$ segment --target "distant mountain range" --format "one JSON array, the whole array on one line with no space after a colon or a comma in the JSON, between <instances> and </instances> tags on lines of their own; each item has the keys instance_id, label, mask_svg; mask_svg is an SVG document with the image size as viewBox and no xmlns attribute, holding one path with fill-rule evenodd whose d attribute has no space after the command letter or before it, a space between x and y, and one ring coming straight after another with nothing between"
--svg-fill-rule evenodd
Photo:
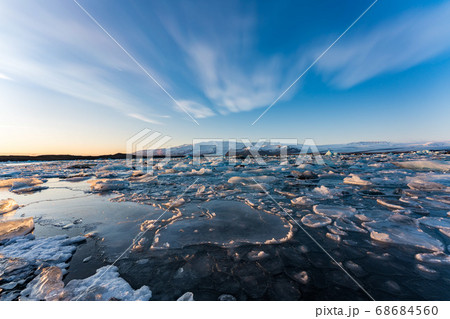
<instances>
[{"instance_id":1,"label":"distant mountain range","mask_svg":"<svg viewBox=\"0 0 450 319\"><path fill-rule=\"evenodd\" d=\"M376 141L372 142L356 142L344 144L317 145L319 152L323 154L330 152L334 154L370 153L406 152L415 151L435 151L450 150L450 141L440 142L412 143L394 143L382 141ZM194 148L192 144L186 144L174 147L135 152L132 156L147 156L152 155L156 157L163 157L169 151L171 157L178 157L198 155L219 155L226 156L232 154L236 154L236 156L246 156L250 154L250 147L241 142L235 143L236 144L225 141L223 143L211 142L203 142L196 145ZM36 156L16 155L12 155L0 156L0 162L15 161L44 161L67 160L85 160L108 159L126 159L126 153L113 154L96 156L60 155L40 155ZM287 154L299 154L303 145L275 144L265 143L260 146L252 147L261 155L279 155L282 150L287 152Z\"/></svg>"},{"instance_id":2,"label":"distant mountain range","mask_svg":"<svg viewBox=\"0 0 450 319\"><path fill-rule=\"evenodd\" d=\"M319 152L324 154L329 151L333 153L345 154L352 153L368 153L399 152L420 151L431 150L435 151L440 150L450 150L450 141L444 142L410 143L394 143L382 141L377 141L373 142L355 142L344 144L316 145ZM143 151L136 152L135 155L140 156L146 156L150 155L157 156L164 156L168 151L171 156L183 156L203 155L220 155L224 156L235 153L238 157L250 153L250 147L241 142L231 143L225 141L220 144L216 142L204 142L196 144L194 148L192 144L186 144L174 147ZM289 154L299 154L303 146L302 144L297 145L293 145L278 143L265 143L263 144L254 146L254 150L263 155L278 155L283 148Z\"/></svg>"}]
</instances>

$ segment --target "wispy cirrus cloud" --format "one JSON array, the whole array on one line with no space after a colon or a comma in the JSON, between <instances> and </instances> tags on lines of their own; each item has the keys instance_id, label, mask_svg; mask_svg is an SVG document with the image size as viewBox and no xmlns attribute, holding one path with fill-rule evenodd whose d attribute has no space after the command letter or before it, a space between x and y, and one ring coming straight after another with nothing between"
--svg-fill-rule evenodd
<instances>
[{"instance_id":1,"label":"wispy cirrus cloud","mask_svg":"<svg viewBox=\"0 0 450 319\"><path fill-rule=\"evenodd\" d=\"M5 80L13 81L12 80L9 76L8 76L2 73L0 73L0 79Z\"/></svg>"},{"instance_id":2,"label":"wispy cirrus cloud","mask_svg":"<svg viewBox=\"0 0 450 319\"><path fill-rule=\"evenodd\" d=\"M186 44L186 53L191 61L192 69L196 74L201 88L208 99L217 107L219 112L223 113L247 111L264 106L271 102L281 89L281 71L279 60L275 57L264 59L249 68L243 65L243 61L229 59L226 49L213 48L208 43L197 43L193 44Z\"/></svg>"},{"instance_id":3,"label":"wispy cirrus cloud","mask_svg":"<svg viewBox=\"0 0 450 319\"><path fill-rule=\"evenodd\" d=\"M387 21L382 21L370 30L355 30L356 34L344 39L318 63L318 70L336 86L342 88L348 88L382 74L391 73L402 71L450 51L450 2L433 6L434 7L411 10L402 15Z\"/></svg>"},{"instance_id":4,"label":"wispy cirrus cloud","mask_svg":"<svg viewBox=\"0 0 450 319\"><path fill-rule=\"evenodd\" d=\"M179 107L178 108L181 113L181 111L185 112L186 111L194 117L199 119L209 117L215 115L215 113L208 107L207 107L200 103L190 100L178 100L178 105L174 104L175 107Z\"/></svg>"},{"instance_id":5,"label":"wispy cirrus cloud","mask_svg":"<svg viewBox=\"0 0 450 319\"><path fill-rule=\"evenodd\" d=\"M114 43L99 30L70 2L53 2L46 5L32 1L13 2L1 2L0 7L0 27L9 32L0 32L0 72L5 75L4 79L14 78L18 84L32 85L79 99L81 103L92 103L113 109L133 118L149 123L160 124L162 123L149 117L158 117L159 111L145 100L129 93L129 87L120 79L125 77L138 81L142 81L140 70L118 49ZM147 96L157 96L153 100L156 105L162 98L158 100L159 93L158 88L148 86ZM135 116L142 113L151 115Z\"/></svg>"},{"instance_id":6,"label":"wispy cirrus cloud","mask_svg":"<svg viewBox=\"0 0 450 319\"><path fill-rule=\"evenodd\" d=\"M187 27L180 24L180 19L167 13L161 20L172 37L181 49L185 57L185 63L189 68L198 88L209 105L219 113L224 114L235 112L247 111L268 105L279 93L288 80L284 78L287 68L291 69L291 64L283 64L281 55L260 55L254 41L257 37L255 27L257 18L251 10L238 10L230 3L231 8L226 6L222 9L226 12L214 11L209 11L207 16L194 12L189 9L184 13L197 23ZM210 116L216 112L201 112L201 116ZM232 10L228 15L226 10Z\"/></svg>"}]
</instances>

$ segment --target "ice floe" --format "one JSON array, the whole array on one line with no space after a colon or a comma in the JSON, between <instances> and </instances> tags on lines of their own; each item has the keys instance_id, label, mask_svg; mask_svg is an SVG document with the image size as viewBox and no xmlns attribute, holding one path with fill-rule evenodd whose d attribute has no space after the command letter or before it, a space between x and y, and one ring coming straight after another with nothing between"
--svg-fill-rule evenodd
<instances>
[{"instance_id":1,"label":"ice floe","mask_svg":"<svg viewBox=\"0 0 450 319\"><path fill-rule=\"evenodd\" d=\"M334 226L335 226L341 230L346 231L352 232L367 233L367 232L365 229L358 227L355 223L350 220L346 218L337 218L335 222L334 221Z\"/></svg>"},{"instance_id":2,"label":"ice floe","mask_svg":"<svg viewBox=\"0 0 450 319\"><path fill-rule=\"evenodd\" d=\"M335 218L340 217L350 217L355 215L356 213L356 209L352 207L345 206L341 206L325 205L320 204L318 205L314 205L313 208L314 212L317 214Z\"/></svg>"},{"instance_id":3,"label":"ice floe","mask_svg":"<svg viewBox=\"0 0 450 319\"><path fill-rule=\"evenodd\" d=\"M258 244L269 243L277 243L289 240L292 236L292 226L286 221L278 216L265 213L249 207L242 203L217 200L203 204L203 207L209 211L206 215L201 211L188 218L178 218L166 226L158 230L152 245L152 249L176 248L180 248L191 245L202 244L213 244L225 247L233 247L248 243Z\"/></svg>"},{"instance_id":4,"label":"ice floe","mask_svg":"<svg viewBox=\"0 0 450 319\"><path fill-rule=\"evenodd\" d=\"M40 292L47 292L50 300L54 300L56 293L53 288L53 279L62 277L67 271L68 265L68 261L72 256L76 249L77 244L85 241L85 238L80 236L70 238L67 236L58 236L36 239L32 234L24 236L17 236L11 239L3 241L0 246L0 284L7 283L6 285L2 285L5 291L0 291L0 299L5 300L12 300L18 298L19 294L17 288L32 279L27 290L23 293L24 298L35 299L40 299ZM34 279L36 270L41 269L45 269L45 267L53 267L50 272L46 273L38 279ZM41 287L47 281L51 281L52 286ZM47 299L43 296L42 300Z\"/></svg>"},{"instance_id":5,"label":"ice floe","mask_svg":"<svg viewBox=\"0 0 450 319\"><path fill-rule=\"evenodd\" d=\"M383 206L393 209L400 210L404 209L405 208L392 201L386 200L387 199L382 199L378 198L377 201L377 203Z\"/></svg>"},{"instance_id":6,"label":"ice floe","mask_svg":"<svg viewBox=\"0 0 450 319\"><path fill-rule=\"evenodd\" d=\"M28 218L20 219L16 220L12 220L0 222L0 241L1 241L28 234L34 229L34 225L33 216ZM0 250L1 253L1 247Z\"/></svg>"},{"instance_id":7,"label":"ice floe","mask_svg":"<svg viewBox=\"0 0 450 319\"><path fill-rule=\"evenodd\" d=\"M0 215L16 210L19 206L15 200L10 198L7 199L1 200L0 201Z\"/></svg>"},{"instance_id":8,"label":"ice floe","mask_svg":"<svg viewBox=\"0 0 450 319\"><path fill-rule=\"evenodd\" d=\"M433 251L443 251L444 247L443 243L437 239L422 231L418 226L418 222L414 219L399 214L395 214L385 220L380 221L368 222L361 224L370 231L370 237L375 240L378 241L391 244L402 245L426 249Z\"/></svg>"},{"instance_id":9,"label":"ice floe","mask_svg":"<svg viewBox=\"0 0 450 319\"><path fill-rule=\"evenodd\" d=\"M152 291L145 285L135 291L119 274L117 266L105 266L96 270L96 273L88 278L71 280L65 287L63 300L97 300L104 301L112 300L133 301L148 301L152 296Z\"/></svg>"},{"instance_id":10,"label":"ice floe","mask_svg":"<svg viewBox=\"0 0 450 319\"><path fill-rule=\"evenodd\" d=\"M91 186L91 190L97 192L104 192L114 190L118 190L126 188L130 187L129 186L129 182L127 181L116 179L100 179L96 180L88 181Z\"/></svg>"},{"instance_id":11,"label":"ice floe","mask_svg":"<svg viewBox=\"0 0 450 319\"><path fill-rule=\"evenodd\" d=\"M5 187L11 187L18 188L28 186L33 186L38 185L43 183L43 181L37 178L14 178L10 179L0 180L0 188Z\"/></svg>"},{"instance_id":12,"label":"ice floe","mask_svg":"<svg viewBox=\"0 0 450 319\"><path fill-rule=\"evenodd\" d=\"M408 187L414 190L427 191L446 190L447 188L446 186L439 183L433 182L428 181L417 178L412 180L408 183Z\"/></svg>"},{"instance_id":13,"label":"ice floe","mask_svg":"<svg viewBox=\"0 0 450 319\"><path fill-rule=\"evenodd\" d=\"M71 258L76 249L76 245L86 240L83 236L71 237L71 238L65 235L61 235L45 238L35 239L33 235L29 235L27 236L23 236L15 237L5 242L0 247L0 255L11 258L21 258L38 263L43 263L47 265L55 265L62 266Z\"/></svg>"},{"instance_id":14,"label":"ice floe","mask_svg":"<svg viewBox=\"0 0 450 319\"><path fill-rule=\"evenodd\" d=\"M416 259L421 262L434 264L445 265L447 266L450 265L450 256L444 253L440 252L437 252L433 253L420 253L415 255Z\"/></svg>"},{"instance_id":15,"label":"ice floe","mask_svg":"<svg viewBox=\"0 0 450 319\"><path fill-rule=\"evenodd\" d=\"M63 291L64 284L62 280L63 274L61 268L54 266L43 268L38 276L33 279L21 293L21 300L41 300L50 301L61 300L63 296L64 290Z\"/></svg>"},{"instance_id":16,"label":"ice floe","mask_svg":"<svg viewBox=\"0 0 450 319\"><path fill-rule=\"evenodd\" d=\"M112 300L133 301L137 300L146 301L150 299L152 295L151 291L146 285L137 290L133 290L129 284L122 278L119 275L117 267L113 266L105 266L97 270L93 276L83 279L70 280L65 287L62 278L62 272L60 268L52 266L43 269L37 277L33 279L21 293L21 300L74 300L107 301Z\"/></svg>"},{"instance_id":17,"label":"ice floe","mask_svg":"<svg viewBox=\"0 0 450 319\"><path fill-rule=\"evenodd\" d=\"M423 217L419 219L418 218L418 222L424 225L426 225L430 227L445 231L450 232L450 219L446 218L438 217Z\"/></svg>"},{"instance_id":18,"label":"ice floe","mask_svg":"<svg viewBox=\"0 0 450 319\"><path fill-rule=\"evenodd\" d=\"M185 293L176 300L178 301L194 301L194 296L192 292L187 292Z\"/></svg>"},{"instance_id":19,"label":"ice floe","mask_svg":"<svg viewBox=\"0 0 450 319\"><path fill-rule=\"evenodd\" d=\"M272 176L265 176L261 175L263 176L255 176L251 177L237 176L231 177L228 181L228 183L233 184L242 184L246 185L248 184L263 183L271 183L275 181L276 181L276 177Z\"/></svg>"},{"instance_id":20,"label":"ice floe","mask_svg":"<svg viewBox=\"0 0 450 319\"><path fill-rule=\"evenodd\" d=\"M368 181L361 179L358 175L354 174L350 174L348 177L344 178L343 182L346 184L358 185L363 186L367 186L373 184L369 181Z\"/></svg>"},{"instance_id":21,"label":"ice floe","mask_svg":"<svg viewBox=\"0 0 450 319\"><path fill-rule=\"evenodd\" d=\"M436 161L428 160L423 160L415 161L411 160L409 161L397 162L393 162L393 164L399 167L408 169L421 170L447 171L450 171L450 164L445 162Z\"/></svg>"},{"instance_id":22,"label":"ice floe","mask_svg":"<svg viewBox=\"0 0 450 319\"><path fill-rule=\"evenodd\" d=\"M325 216L317 215L313 214L309 214L302 217L301 222L305 225L312 228L323 227L329 225L333 221L329 218Z\"/></svg>"},{"instance_id":23,"label":"ice floe","mask_svg":"<svg viewBox=\"0 0 450 319\"><path fill-rule=\"evenodd\" d=\"M313 202L307 197L305 196L301 196L296 198L295 198L291 200L291 203L294 205L307 205Z\"/></svg>"}]
</instances>

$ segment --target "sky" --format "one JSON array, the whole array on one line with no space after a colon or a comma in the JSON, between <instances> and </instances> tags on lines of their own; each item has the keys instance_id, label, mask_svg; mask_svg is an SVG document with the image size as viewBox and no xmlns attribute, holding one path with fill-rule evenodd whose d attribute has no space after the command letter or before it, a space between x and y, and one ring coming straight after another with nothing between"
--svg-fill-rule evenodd
<instances>
[{"instance_id":1,"label":"sky","mask_svg":"<svg viewBox=\"0 0 450 319\"><path fill-rule=\"evenodd\" d=\"M129 0L34 0L0 1L0 154L108 154L125 151L127 141L146 127L172 139L163 146L190 144L193 138L229 138L257 140L263 138L297 138L300 143L306 138L313 138L316 144L346 143L360 141L419 142L450 141L450 1L379 0L322 56L324 52L374 1L367 1L295 1ZM309 70L256 122L252 124L305 70Z\"/></svg>"}]
</instances>

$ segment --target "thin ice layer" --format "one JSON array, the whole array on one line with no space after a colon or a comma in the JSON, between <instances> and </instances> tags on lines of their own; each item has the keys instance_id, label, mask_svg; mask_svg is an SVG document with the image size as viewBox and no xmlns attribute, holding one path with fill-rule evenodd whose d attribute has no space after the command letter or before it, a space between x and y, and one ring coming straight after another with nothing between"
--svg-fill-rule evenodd
<instances>
[{"instance_id":1,"label":"thin ice layer","mask_svg":"<svg viewBox=\"0 0 450 319\"><path fill-rule=\"evenodd\" d=\"M34 228L34 222L32 217L29 218L0 222L0 241L1 241L13 238L17 236L22 236L27 234L31 232Z\"/></svg>"},{"instance_id":2,"label":"thin ice layer","mask_svg":"<svg viewBox=\"0 0 450 319\"><path fill-rule=\"evenodd\" d=\"M217 200L204 204L202 208L210 210L207 217L203 214L194 214L193 218L184 218L178 219L158 231L153 242L152 248L181 248L186 246L206 243L229 247L245 243L249 243L282 242L288 240L292 235L291 225L278 216L259 211L239 202L223 201Z\"/></svg>"}]
</instances>

